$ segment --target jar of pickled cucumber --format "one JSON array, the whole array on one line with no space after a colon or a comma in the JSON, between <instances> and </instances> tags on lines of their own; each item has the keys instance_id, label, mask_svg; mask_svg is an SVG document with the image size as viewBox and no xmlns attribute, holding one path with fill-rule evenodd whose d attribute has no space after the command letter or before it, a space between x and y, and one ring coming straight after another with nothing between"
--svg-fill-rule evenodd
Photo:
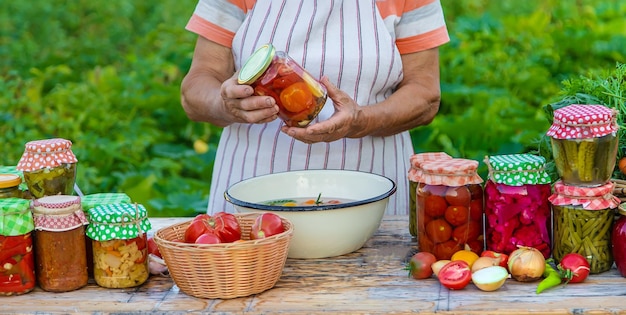
<instances>
[{"instance_id":1,"label":"jar of pickled cucumber","mask_svg":"<svg viewBox=\"0 0 626 315\"><path fill-rule=\"evenodd\" d=\"M563 183L567 185L586 186L590 187L604 185L611 177L615 167L618 144L618 126L616 122L616 111L601 105L580 105L574 104L555 110L552 125L546 134L551 137L551 143L556 169Z\"/></svg>"},{"instance_id":2,"label":"jar of pickled cucumber","mask_svg":"<svg viewBox=\"0 0 626 315\"><path fill-rule=\"evenodd\" d=\"M618 211L619 215L614 224L612 232L611 239L612 252L615 264L619 273L624 277L626 277L626 203L621 203Z\"/></svg>"},{"instance_id":3,"label":"jar of pickled cucumber","mask_svg":"<svg viewBox=\"0 0 626 315\"><path fill-rule=\"evenodd\" d=\"M37 140L26 143L24 152L17 166L17 169L23 171L24 180L31 195L35 198L40 198L45 196L60 195L73 195L76 173L77 160L71 149L72 142L66 139L54 138L55 139Z\"/></svg>"},{"instance_id":4,"label":"jar of pickled cucumber","mask_svg":"<svg viewBox=\"0 0 626 315\"><path fill-rule=\"evenodd\" d=\"M87 220L81 207L80 196L56 195L39 198L33 201L33 214L35 225L35 237L34 241L35 247L36 273L39 286L45 291L58 292L64 292L79 289L87 284L88 278L85 243L85 227Z\"/></svg>"},{"instance_id":5,"label":"jar of pickled cucumber","mask_svg":"<svg viewBox=\"0 0 626 315\"><path fill-rule=\"evenodd\" d=\"M34 228L34 224L32 214L30 210L30 201L18 198L6 198L0 200L0 295L18 295L30 292L34 289L36 284L34 260L32 234Z\"/></svg>"},{"instance_id":6,"label":"jar of pickled cucumber","mask_svg":"<svg viewBox=\"0 0 626 315\"><path fill-rule=\"evenodd\" d=\"M89 212L90 223L86 233L92 240L94 268L94 279L99 286L110 288L126 288L138 286L144 283L149 278L147 240L147 232L152 228L147 216L147 211L143 205L133 204L109 204L93 207Z\"/></svg>"},{"instance_id":7,"label":"jar of pickled cucumber","mask_svg":"<svg viewBox=\"0 0 626 315\"><path fill-rule=\"evenodd\" d=\"M553 206L553 231L554 235L553 246L553 257L558 263L567 253L579 253L590 262L590 273L599 273L609 270L613 264L611 241L612 226L615 214L614 210L620 203L620 199L612 195L614 183L610 182L598 187L566 186L561 180L554 184L554 194L550 195L549 200Z\"/></svg>"},{"instance_id":8,"label":"jar of pickled cucumber","mask_svg":"<svg viewBox=\"0 0 626 315\"><path fill-rule=\"evenodd\" d=\"M296 62L284 51L277 51L272 44L265 44L256 50L245 63L240 70L238 77L238 83L251 85L254 89L254 95L269 96L274 98L279 108L279 116L289 127L306 127L319 114L327 99L327 89L316 80L300 65Z\"/></svg>"},{"instance_id":9,"label":"jar of pickled cucumber","mask_svg":"<svg viewBox=\"0 0 626 315\"><path fill-rule=\"evenodd\" d=\"M19 187L22 182L20 176L13 174L0 174L0 198L22 198L22 192Z\"/></svg>"},{"instance_id":10,"label":"jar of pickled cucumber","mask_svg":"<svg viewBox=\"0 0 626 315\"><path fill-rule=\"evenodd\" d=\"M417 237L416 205L416 194L418 186L424 186L420 183L421 171L421 164L426 162L453 158L444 152L429 152L427 153L420 153L412 155L410 158L411 167L408 172L409 188L409 231L412 236Z\"/></svg>"},{"instance_id":11,"label":"jar of pickled cucumber","mask_svg":"<svg viewBox=\"0 0 626 315\"><path fill-rule=\"evenodd\" d=\"M548 200L551 193L551 180L549 175L545 170L545 158L530 154L488 156L485 160L489 170L489 178L484 187L485 199L485 214L486 220L485 227L486 249L501 253L509 254L521 246L533 247L542 252L545 258L549 258L551 254L551 206Z\"/></svg>"},{"instance_id":12,"label":"jar of pickled cucumber","mask_svg":"<svg viewBox=\"0 0 626 315\"><path fill-rule=\"evenodd\" d=\"M421 185L417 187L416 198L417 224L419 250L429 252L435 255L438 260L449 259L457 251L463 249L470 249L479 255L484 247L483 227L482 223L483 215L483 196L482 179L477 173L478 162L473 160L453 158L452 159L423 162L422 167Z\"/></svg>"}]
</instances>

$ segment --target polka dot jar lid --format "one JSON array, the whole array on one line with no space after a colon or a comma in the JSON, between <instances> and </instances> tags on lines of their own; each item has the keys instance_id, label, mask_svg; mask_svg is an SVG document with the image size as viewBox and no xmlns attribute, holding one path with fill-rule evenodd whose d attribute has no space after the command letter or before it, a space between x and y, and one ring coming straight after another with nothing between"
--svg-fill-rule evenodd
<instances>
[{"instance_id":1,"label":"polka dot jar lid","mask_svg":"<svg viewBox=\"0 0 626 315\"><path fill-rule=\"evenodd\" d=\"M63 164L72 163L76 163L77 159L71 149L72 142L69 140L58 138L52 138L54 139L37 140L26 143L24 152L16 168L21 171L34 171L45 168L53 168Z\"/></svg>"},{"instance_id":2,"label":"polka dot jar lid","mask_svg":"<svg viewBox=\"0 0 626 315\"><path fill-rule=\"evenodd\" d=\"M499 155L484 158L489 170L489 179L496 183L512 186L522 186L528 184L534 185L537 184L550 184L551 180L550 176L545 170L545 164L546 162L544 157L530 154L514 154L510 155Z\"/></svg>"},{"instance_id":3,"label":"polka dot jar lid","mask_svg":"<svg viewBox=\"0 0 626 315\"><path fill-rule=\"evenodd\" d=\"M137 237L143 233L147 233L152 227L147 217L147 211L143 205L125 203L123 204L109 204L96 206L88 211L89 217L89 224L86 233L89 238L99 241L106 241L114 239L131 239Z\"/></svg>"},{"instance_id":4,"label":"polka dot jar lid","mask_svg":"<svg viewBox=\"0 0 626 315\"><path fill-rule=\"evenodd\" d=\"M602 105L584 105L574 104L563 107L554 111L553 123L549 129L547 135L556 139L576 139L595 138L605 136L617 132L618 128L615 117L616 111Z\"/></svg>"}]
</instances>

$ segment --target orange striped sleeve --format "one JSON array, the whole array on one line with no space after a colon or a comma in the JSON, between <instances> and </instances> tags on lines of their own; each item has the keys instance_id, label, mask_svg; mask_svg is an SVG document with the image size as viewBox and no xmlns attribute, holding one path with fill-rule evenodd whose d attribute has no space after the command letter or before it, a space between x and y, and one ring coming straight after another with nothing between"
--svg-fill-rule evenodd
<instances>
[{"instance_id":1,"label":"orange striped sleeve","mask_svg":"<svg viewBox=\"0 0 626 315\"><path fill-rule=\"evenodd\" d=\"M199 0L192 16L188 22L185 28L190 31L217 43L227 47L232 47L232 40L237 30L245 18L246 13L252 8L257 0Z\"/></svg>"}]
</instances>

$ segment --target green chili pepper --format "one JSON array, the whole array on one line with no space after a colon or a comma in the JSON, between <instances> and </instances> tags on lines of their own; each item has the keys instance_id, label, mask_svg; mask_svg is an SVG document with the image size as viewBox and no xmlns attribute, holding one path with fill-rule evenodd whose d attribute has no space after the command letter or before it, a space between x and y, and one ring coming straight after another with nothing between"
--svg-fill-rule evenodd
<instances>
[{"instance_id":1,"label":"green chili pepper","mask_svg":"<svg viewBox=\"0 0 626 315\"><path fill-rule=\"evenodd\" d=\"M546 264L545 269L543 273L544 278L539 284L536 290L536 294L540 293L547 289L560 285L562 280L561 274L547 261Z\"/></svg>"}]
</instances>

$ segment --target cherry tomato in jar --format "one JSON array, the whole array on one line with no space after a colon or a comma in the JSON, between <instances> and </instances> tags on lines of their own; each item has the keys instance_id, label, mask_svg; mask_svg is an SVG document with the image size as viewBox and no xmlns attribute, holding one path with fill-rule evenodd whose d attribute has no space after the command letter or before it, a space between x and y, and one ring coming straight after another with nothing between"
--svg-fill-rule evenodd
<instances>
[{"instance_id":1,"label":"cherry tomato in jar","mask_svg":"<svg viewBox=\"0 0 626 315\"><path fill-rule=\"evenodd\" d=\"M454 226L459 226L468 223L470 215L468 208L464 206L456 205L447 207L445 211L445 220Z\"/></svg>"},{"instance_id":2,"label":"cherry tomato in jar","mask_svg":"<svg viewBox=\"0 0 626 315\"><path fill-rule=\"evenodd\" d=\"M309 88L307 84L303 82L299 82L291 85L283 90L280 94L280 100L283 107L286 110L293 113L298 113L305 110L309 109L315 106L315 100L312 93Z\"/></svg>"},{"instance_id":3,"label":"cherry tomato in jar","mask_svg":"<svg viewBox=\"0 0 626 315\"><path fill-rule=\"evenodd\" d=\"M429 238L435 243L440 243L449 240L452 234L452 229L448 222L442 219L436 219L429 222L426 226L426 232Z\"/></svg>"},{"instance_id":4,"label":"cherry tomato in jar","mask_svg":"<svg viewBox=\"0 0 626 315\"><path fill-rule=\"evenodd\" d=\"M452 255L456 252L462 249L461 244L460 244L456 241L453 240L449 240L435 245L433 251L434 255L436 256L438 260L447 259L451 259Z\"/></svg>"},{"instance_id":5,"label":"cherry tomato in jar","mask_svg":"<svg viewBox=\"0 0 626 315\"><path fill-rule=\"evenodd\" d=\"M261 239L269 237L273 235L281 233L285 231L283 223L281 219L278 215L271 213L267 212L260 215L256 218L251 228L250 235L250 239Z\"/></svg>"},{"instance_id":6,"label":"cherry tomato in jar","mask_svg":"<svg viewBox=\"0 0 626 315\"><path fill-rule=\"evenodd\" d=\"M459 290L464 288L470 283L471 279L471 270L468 263L462 260L456 260L448 263L442 267L438 274L438 278L441 284L445 287L452 290Z\"/></svg>"},{"instance_id":7,"label":"cherry tomato in jar","mask_svg":"<svg viewBox=\"0 0 626 315\"><path fill-rule=\"evenodd\" d=\"M480 235L482 231L482 228L478 222L474 221L470 221L466 224L461 225L453 229L452 238L459 243L462 244L466 243L470 241L477 240Z\"/></svg>"},{"instance_id":8,"label":"cherry tomato in jar","mask_svg":"<svg viewBox=\"0 0 626 315\"><path fill-rule=\"evenodd\" d=\"M472 201L471 199L469 211L471 220L482 222L483 216L483 200L481 199L473 199Z\"/></svg>"},{"instance_id":9,"label":"cherry tomato in jar","mask_svg":"<svg viewBox=\"0 0 626 315\"><path fill-rule=\"evenodd\" d=\"M294 72L292 72L286 75L277 77L272 83L272 86L276 89L283 89L293 84L298 82L302 82L302 80L298 74Z\"/></svg>"},{"instance_id":10,"label":"cherry tomato in jar","mask_svg":"<svg viewBox=\"0 0 626 315\"><path fill-rule=\"evenodd\" d=\"M467 207L470 203L471 199L471 194L469 189L465 186L460 186L458 187L450 187L446 190L445 199L449 205L454 205L463 206Z\"/></svg>"},{"instance_id":11,"label":"cherry tomato in jar","mask_svg":"<svg viewBox=\"0 0 626 315\"><path fill-rule=\"evenodd\" d=\"M436 195L430 195L425 198L424 209L425 213L432 217L438 217L444 215L448 206L447 202L443 197Z\"/></svg>"}]
</instances>

